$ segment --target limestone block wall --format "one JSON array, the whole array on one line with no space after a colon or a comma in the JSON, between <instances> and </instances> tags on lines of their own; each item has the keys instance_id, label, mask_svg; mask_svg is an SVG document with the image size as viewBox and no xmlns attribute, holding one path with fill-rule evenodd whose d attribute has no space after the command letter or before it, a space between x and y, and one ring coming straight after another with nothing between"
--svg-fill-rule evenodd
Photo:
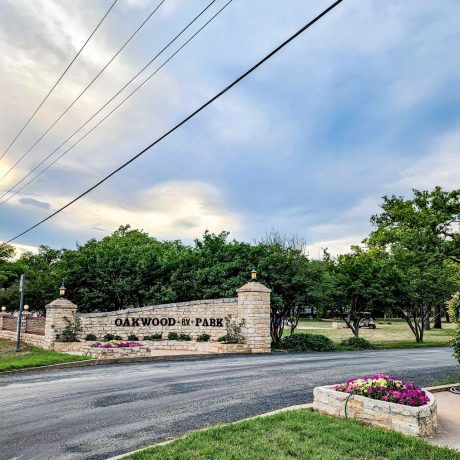
<instances>
[{"instance_id":1,"label":"limestone block wall","mask_svg":"<svg viewBox=\"0 0 460 460\"><path fill-rule=\"evenodd\" d=\"M225 323L224 318L229 315L236 320L240 320L240 315L237 298L224 298L222 299L201 300L150 306L102 313L76 314L80 320L83 331L80 336L83 340L87 334L94 334L99 340L109 333L118 335L126 340L130 334L134 334L141 340L146 336L156 333L163 333L163 339L167 338L169 332L189 334L193 340L205 333L210 335L212 340L216 340L225 334Z\"/></svg>"},{"instance_id":2,"label":"limestone block wall","mask_svg":"<svg viewBox=\"0 0 460 460\"><path fill-rule=\"evenodd\" d=\"M348 417L356 419L369 424L395 430L405 434L423 437L429 437L435 435L438 429L437 414L437 407L435 398L431 393L426 392L431 401L426 405L418 407L414 407L383 401L376 400L358 395L352 395L348 401L347 406ZM327 414L343 418L345 417L345 405L348 395L347 393L335 391L330 387L316 387L314 390L314 409Z\"/></svg>"}]
</instances>

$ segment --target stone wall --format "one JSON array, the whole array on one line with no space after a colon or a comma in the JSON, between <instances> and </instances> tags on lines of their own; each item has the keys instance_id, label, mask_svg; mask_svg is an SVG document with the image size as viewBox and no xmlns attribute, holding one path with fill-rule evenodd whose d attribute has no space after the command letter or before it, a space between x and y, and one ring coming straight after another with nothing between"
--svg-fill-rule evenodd
<instances>
[{"instance_id":1,"label":"stone wall","mask_svg":"<svg viewBox=\"0 0 460 460\"><path fill-rule=\"evenodd\" d=\"M238 351L261 353L270 352L271 347L270 326L270 289L257 282L251 282L238 289L236 298L200 300L143 307L109 312L82 314L77 312L77 306L65 298L57 299L46 306L45 348L55 349L63 330L66 326L66 318L71 319L76 317L80 320L82 331L77 339L84 340L89 333L95 335L98 340L102 340L106 334L114 334L127 341L129 335L134 335L143 342L145 336L161 333L163 339L167 339L170 332L190 335L192 341L183 343L193 351L197 351L201 347L220 353L232 348L216 341L226 334L225 317L230 316L235 322L245 321L241 332L245 337L244 344L234 349ZM180 342L168 344L162 341L165 350L181 350ZM195 341L200 334L207 334L211 337L207 345ZM156 342L155 349L160 350ZM173 349L166 347L178 347Z\"/></svg>"},{"instance_id":2,"label":"stone wall","mask_svg":"<svg viewBox=\"0 0 460 460\"><path fill-rule=\"evenodd\" d=\"M29 324L38 318L31 318L29 313L24 313L21 323L21 342L34 346L43 347L45 343L43 333L40 331L44 331L44 324L45 318L41 319L41 324L36 323L33 327ZM0 338L7 339L7 340L16 341L17 337L17 318L7 313L0 313ZM28 326L33 330L27 330Z\"/></svg>"},{"instance_id":3,"label":"stone wall","mask_svg":"<svg viewBox=\"0 0 460 460\"><path fill-rule=\"evenodd\" d=\"M204 300L149 306L142 308L121 310L112 312L81 314L77 314L83 330L80 336L83 340L87 334L94 334L100 340L108 333L120 335L125 341L132 333L142 340L146 336L156 333L163 333L163 339L167 338L169 332L189 334L194 341L199 335L206 333L210 335L212 340L216 340L225 334L225 317L231 315L234 319L239 320L238 301L237 297L220 299Z\"/></svg>"},{"instance_id":4,"label":"stone wall","mask_svg":"<svg viewBox=\"0 0 460 460\"><path fill-rule=\"evenodd\" d=\"M398 431L405 434L423 437L429 437L435 435L438 427L437 418L437 407L435 398L431 393L426 392L431 401L426 405L418 407L413 407L369 398L357 395L353 395L347 400L349 394L333 390L332 387L316 387L314 390L314 410L341 418L345 418L345 405L347 401L347 409L348 418L356 419L368 424Z\"/></svg>"}]
</instances>

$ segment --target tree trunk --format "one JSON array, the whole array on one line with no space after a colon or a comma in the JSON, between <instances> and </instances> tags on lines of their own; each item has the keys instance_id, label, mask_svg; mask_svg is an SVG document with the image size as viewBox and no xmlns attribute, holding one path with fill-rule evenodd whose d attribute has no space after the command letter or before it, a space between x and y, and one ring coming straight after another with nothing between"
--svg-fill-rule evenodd
<instances>
[{"instance_id":1,"label":"tree trunk","mask_svg":"<svg viewBox=\"0 0 460 460\"><path fill-rule=\"evenodd\" d=\"M435 309L434 326L432 326L436 329L440 329L442 328L441 315L441 307L438 305L436 305Z\"/></svg>"},{"instance_id":2,"label":"tree trunk","mask_svg":"<svg viewBox=\"0 0 460 460\"><path fill-rule=\"evenodd\" d=\"M431 329L430 320L430 309L426 307L424 307L423 310L423 318L422 316L423 325L422 330L429 330Z\"/></svg>"},{"instance_id":3,"label":"tree trunk","mask_svg":"<svg viewBox=\"0 0 460 460\"><path fill-rule=\"evenodd\" d=\"M445 318L447 323L450 323L451 322L449 313L447 309L446 308L445 314Z\"/></svg>"}]
</instances>

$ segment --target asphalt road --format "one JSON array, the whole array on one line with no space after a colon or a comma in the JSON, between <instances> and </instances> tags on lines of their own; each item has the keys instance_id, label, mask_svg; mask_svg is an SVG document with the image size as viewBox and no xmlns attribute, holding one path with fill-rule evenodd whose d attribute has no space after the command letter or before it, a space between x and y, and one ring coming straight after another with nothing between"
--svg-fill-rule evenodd
<instances>
[{"instance_id":1,"label":"asphalt road","mask_svg":"<svg viewBox=\"0 0 460 460\"><path fill-rule=\"evenodd\" d=\"M339 382L351 377L380 372L387 372L423 385L428 385L458 370L449 348L418 349L310 354L285 354L221 357L91 367L7 376L0 376L0 459L103 459L132 450L138 447L172 438L192 430L221 422L233 421L290 405L311 402L314 386Z\"/></svg>"}]
</instances>

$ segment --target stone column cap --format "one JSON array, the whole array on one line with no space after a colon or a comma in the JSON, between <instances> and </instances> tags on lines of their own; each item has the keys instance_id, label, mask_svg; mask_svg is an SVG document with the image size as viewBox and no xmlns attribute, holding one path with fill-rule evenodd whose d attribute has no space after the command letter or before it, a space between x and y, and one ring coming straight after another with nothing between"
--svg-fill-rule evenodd
<instances>
[{"instance_id":1,"label":"stone column cap","mask_svg":"<svg viewBox=\"0 0 460 460\"><path fill-rule=\"evenodd\" d=\"M262 284L258 282L249 282L244 285L235 291L238 293L243 292L259 292L270 293L271 289L268 288Z\"/></svg>"},{"instance_id":2,"label":"stone column cap","mask_svg":"<svg viewBox=\"0 0 460 460\"><path fill-rule=\"evenodd\" d=\"M77 309L77 305L73 303L69 300L64 298L58 298L51 302L51 303L47 304L45 308L48 309L58 308L63 309L71 309L75 310Z\"/></svg>"}]
</instances>

